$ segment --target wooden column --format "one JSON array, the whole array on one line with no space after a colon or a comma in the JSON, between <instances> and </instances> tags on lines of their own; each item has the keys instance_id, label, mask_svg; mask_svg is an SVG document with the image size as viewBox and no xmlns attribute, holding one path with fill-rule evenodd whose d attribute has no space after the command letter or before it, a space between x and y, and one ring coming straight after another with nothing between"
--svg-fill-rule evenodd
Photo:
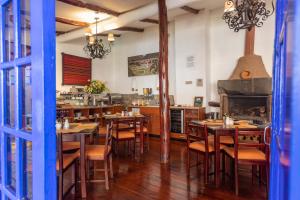
<instances>
[{"instance_id":1,"label":"wooden column","mask_svg":"<svg viewBox=\"0 0 300 200\"><path fill-rule=\"evenodd\" d=\"M254 55L254 51L255 39L255 27L252 27L250 31L248 30L246 30L245 48L245 55Z\"/></svg>"},{"instance_id":2,"label":"wooden column","mask_svg":"<svg viewBox=\"0 0 300 200\"><path fill-rule=\"evenodd\" d=\"M161 163L168 163L170 158L170 111L169 92L168 69L168 24L167 13L166 0L158 0L159 14L159 26L160 44L159 67L159 82L160 92L159 90L160 96L160 118L161 150Z\"/></svg>"}]
</instances>

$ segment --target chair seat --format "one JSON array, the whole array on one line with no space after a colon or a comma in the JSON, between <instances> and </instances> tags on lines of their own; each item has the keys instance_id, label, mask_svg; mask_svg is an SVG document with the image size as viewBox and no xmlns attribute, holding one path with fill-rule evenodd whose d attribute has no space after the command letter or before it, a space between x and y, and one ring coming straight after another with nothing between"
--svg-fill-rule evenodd
<instances>
[{"instance_id":1,"label":"chair seat","mask_svg":"<svg viewBox=\"0 0 300 200\"><path fill-rule=\"evenodd\" d=\"M250 160L265 161L266 159L265 153L257 149L253 148L239 148L238 151L238 160ZM232 147L225 147L224 150L230 157L235 158L234 153L234 148Z\"/></svg>"},{"instance_id":2,"label":"chair seat","mask_svg":"<svg viewBox=\"0 0 300 200\"><path fill-rule=\"evenodd\" d=\"M67 151L77 150L80 149L80 142L63 142L63 150L64 152Z\"/></svg>"},{"instance_id":3,"label":"chair seat","mask_svg":"<svg viewBox=\"0 0 300 200\"><path fill-rule=\"evenodd\" d=\"M234 144L234 140L232 136L220 136L220 142L221 144L230 145ZM209 137L208 135L208 140L210 141L214 141L214 135L210 135Z\"/></svg>"},{"instance_id":4,"label":"chair seat","mask_svg":"<svg viewBox=\"0 0 300 200\"><path fill-rule=\"evenodd\" d=\"M195 150L203 152L205 152L205 142L203 141L196 141L198 142L193 142L189 144L189 148ZM215 150L214 145L214 143L212 142L208 142L208 151L209 153L214 151ZM225 147L224 145L220 144L220 149L224 149Z\"/></svg>"},{"instance_id":5,"label":"chair seat","mask_svg":"<svg viewBox=\"0 0 300 200\"><path fill-rule=\"evenodd\" d=\"M118 133L118 138L117 138L117 134L115 133L113 133L113 138L117 139L122 139L120 140L125 139L131 139L135 138L135 136L134 132L128 131L122 131Z\"/></svg>"},{"instance_id":6,"label":"chair seat","mask_svg":"<svg viewBox=\"0 0 300 200\"><path fill-rule=\"evenodd\" d=\"M86 148L86 155L87 159L92 160L104 160L107 155L111 152L111 148L112 147L108 146L108 151L106 156L105 153L105 145L87 145Z\"/></svg>"},{"instance_id":7,"label":"chair seat","mask_svg":"<svg viewBox=\"0 0 300 200\"><path fill-rule=\"evenodd\" d=\"M79 150L74 153L70 154L64 154L63 157L63 169L65 169L70 166L70 164L74 162L74 161L80 157L80 152ZM59 168L59 162L57 159L56 164L56 169L58 172Z\"/></svg>"}]
</instances>

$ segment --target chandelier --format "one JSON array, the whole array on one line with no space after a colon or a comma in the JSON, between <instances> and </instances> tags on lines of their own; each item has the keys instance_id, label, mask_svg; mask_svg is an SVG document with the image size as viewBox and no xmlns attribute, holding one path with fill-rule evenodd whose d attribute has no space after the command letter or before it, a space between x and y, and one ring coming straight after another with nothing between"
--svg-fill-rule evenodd
<instances>
[{"instance_id":1,"label":"chandelier","mask_svg":"<svg viewBox=\"0 0 300 200\"><path fill-rule=\"evenodd\" d=\"M114 35L111 33L108 34L108 40L109 44L108 47L105 46L102 39L100 38L100 34L98 34L98 24L99 18L97 17L95 18L96 24L96 33L97 34L93 35L90 30L86 34L86 39L87 43L85 47L84 46L84 51L85 51L87 55L93 59L97 58L102 59L111 52L111 46L114 40Z\"/></svg>"},{"instance_id":2,"label":"chandelier","mask_svg":"<svg viewBox=\"0 0 300 200\"><path fill-rule=\"evenodd\" d=\"M273 14L275 9L274 5L273 0L272 1L272 10L268 10L266 7L266 1L268 0L226 0L225 4L225 8L223 18L228 25L230 29L232 29L236 32L237 32L241 29L247 29L250 31L254 26L261 27L263 26L263 21L266 21L268 17L272 15Z\"/></svg>"}]
</instances>

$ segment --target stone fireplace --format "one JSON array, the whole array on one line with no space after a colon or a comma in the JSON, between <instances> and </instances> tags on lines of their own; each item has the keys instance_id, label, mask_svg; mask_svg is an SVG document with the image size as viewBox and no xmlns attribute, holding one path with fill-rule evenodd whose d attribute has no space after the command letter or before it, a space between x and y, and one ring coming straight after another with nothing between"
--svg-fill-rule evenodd
<instances>
[{"instance_id":1,"label":"stone fireplace","mask_svg":"<svg viewBox=\"0 0 300 200\"><path fill-rule=\"evenodd\" d=\"M245 55L239 59L237 64L229 80L218 80L218 92L220 96L220 115L228 114L236 119L246 119L253 120L257 122L265 122L271 120L272 96L272 79L266 70L263 62L262 57L254 54L254 42L255 30L254 28L250 31L246 31Z\"/></svg>"},{"instance_id":2,"label":"stone fireplace","mask_svg":"<svg viewBox=\"0 0 300 200\"><path fill-rule=\"evenodd\" d=\"M220 107L221 115L228 114L236 119L245 119L259 121L270 121L271 117L272 97L272 78L256 78L249 80L223 80L218 82L218 91L220 95Z\"/></svg>"}]
</instances>

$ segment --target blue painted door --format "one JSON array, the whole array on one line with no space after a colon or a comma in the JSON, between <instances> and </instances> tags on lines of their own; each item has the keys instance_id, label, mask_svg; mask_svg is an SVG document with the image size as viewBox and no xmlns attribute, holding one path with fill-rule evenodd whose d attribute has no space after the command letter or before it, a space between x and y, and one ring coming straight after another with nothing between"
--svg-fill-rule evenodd
<instances>
[{"instance_id":1,"label":"blue painted door","mask_svg":"<svg viewBox=\"0 0 300 200\"><path fill-rule=\"evenodd\" d=\"M300 125L299 121L300 111L300 89L299 91L300 82L300 1L296 0L277 0L276 33L274 59L273 84L273 105L272 128L271 159L270 199L286 200L287 199L296 200L300 199L299 185L300 179Z\"/></svg>"},{"instance_id":2,"label":"blue painted door","mask_svg":"<svg viewBox=\"0 0 300 200\"><path fill-rule=\"evenodd\" d=\"M1 148L0 198L4 200L27 199L43 200L44 199L56 199L56 166L55 102L55 0L0 0L0 70L1 74L0 85L0 142Z\"/></svg>"}]
</instances>

